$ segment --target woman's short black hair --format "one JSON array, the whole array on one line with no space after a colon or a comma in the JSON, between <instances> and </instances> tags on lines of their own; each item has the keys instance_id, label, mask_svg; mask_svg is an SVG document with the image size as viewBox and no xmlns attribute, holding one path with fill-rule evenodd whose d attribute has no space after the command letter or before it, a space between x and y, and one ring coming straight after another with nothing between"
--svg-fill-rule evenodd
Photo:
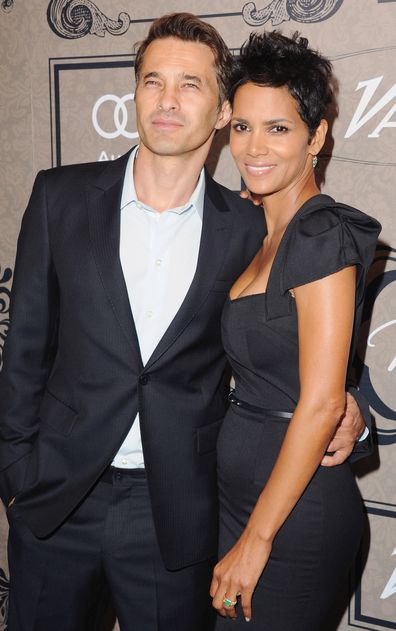
<instances>
[{"instance_id":1,"label":"woman's short black hair","mask_svg":"<svg viewBox=\"0 0 396 631\"><path fill-rule=\"evenodd\" d=\"M236 58L229 79L228 97L232 105L237 88L247 83L252 83L259 86L279 87L286 86L289 92L297 102L299 114L308 127L310 134L314 132L318 126L333 98L332 81L332 66L329 60L310 48L307 39L300 36L298 32L294 33L291 37L287 37L276 31L260 33L252 33L241 49L240 56Z\"/></svg>"}]
</instances>

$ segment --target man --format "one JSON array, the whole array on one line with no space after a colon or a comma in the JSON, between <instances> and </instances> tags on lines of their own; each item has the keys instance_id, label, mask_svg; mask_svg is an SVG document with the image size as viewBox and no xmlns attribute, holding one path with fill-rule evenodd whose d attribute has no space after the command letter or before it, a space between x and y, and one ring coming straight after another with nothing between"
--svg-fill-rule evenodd
<instances>
[{"instance_id":1,"label":"man","mask_svg":"<svg viewBox=\"0 0 396 631\"><path fill-rule=\"evenodd\" d=\"M11 321L0 385L1 463L0 488L10 521L9 556L11 577L9 631L88 631L95 628L100 609L110 591L122 631L208 631L213 628L208 593L217 546L216 437L226 408L229 377L221 345L220 314L230 286L258 249L265 231L262 211L212 181L202 169L216 130L225 126L231 115L225 97L225 82L231 56L215 29L188 14L176 14L155 21L136 55L136 105L140 146L117 161L64 167L39 174L22 224L14 280ZM333 457L335 462L349 455L361 422L356 413L347 420L329 450L336 451L341 440L341 453Z\"/></svg>"}]
</instances>

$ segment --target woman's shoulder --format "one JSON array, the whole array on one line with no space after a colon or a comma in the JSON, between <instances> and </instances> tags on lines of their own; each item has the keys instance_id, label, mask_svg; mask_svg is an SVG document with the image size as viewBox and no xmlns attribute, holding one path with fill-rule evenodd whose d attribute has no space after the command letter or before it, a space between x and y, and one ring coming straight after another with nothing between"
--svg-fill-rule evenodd
<instances>
[{"instance_id":1,"label":"woman's shoulder","mask_svg":"<svg viewBox=\"0 0 396 631\"><path fill-rule=\"evenodd\" d=\"M282 283L284 290L310 282L334 273L349 265L357 265L363 270L367 270L373 258L377 240L381 227L378 221L358 209L336 201L327 195L317 195L303 204L290 223L284 249Z\"/></svg>"},{"instance_id":2,"label":"woman's shoulder","mask_svg":"<svg viewBox=\"0 0 396 631\"><path fill-rule=\"evenodd\" d=\"M297 212L295 216L295 231L302 230L302 234L308 234L315 235L336 227L340 224L348 223L367 230L378 236L381 229L380 223L375 219L366 213L351 206L335 200L328 195L323 194L319 194L306 201Z\"/></svg>"}]
</instances>

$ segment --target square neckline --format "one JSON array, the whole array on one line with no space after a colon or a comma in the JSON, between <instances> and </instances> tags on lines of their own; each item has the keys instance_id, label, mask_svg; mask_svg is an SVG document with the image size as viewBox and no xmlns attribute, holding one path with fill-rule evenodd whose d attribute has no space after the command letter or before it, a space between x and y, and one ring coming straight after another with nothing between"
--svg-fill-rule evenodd
<instances>
[{"instance_id":1,"label":"square neckline","mask_svg":"<svg viewBox=\"0 0 396 631\"><path fill-rule=\"evenodd\" d=\"M286 227L284 232L281 238L273 260L270 269L266 286L265 291L243 295L241 295L235 298L231 298L230 293L228 293L228 300L231 304L237 301L257 296L265 297L268 292L272 278L273 271L280 251L283 246L286 237L288 233L295 221L308 204L319 197L326 198L333 202L332 198L325 194L319 193L311 197L302 204L298 209L290 220Z\"/></svg>"}]
</instances>

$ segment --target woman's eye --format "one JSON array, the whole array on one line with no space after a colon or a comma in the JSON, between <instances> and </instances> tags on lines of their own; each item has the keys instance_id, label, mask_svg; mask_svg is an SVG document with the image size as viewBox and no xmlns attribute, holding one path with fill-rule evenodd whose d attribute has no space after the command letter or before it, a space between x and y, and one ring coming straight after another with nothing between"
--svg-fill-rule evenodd
<instances>
[{"instance_id":1,"label":"woman's eye","mask_svg":"<svg viewBox=\"0 0 396 631\"><path fill-rule=\"evenodd\" d=\"M288 128L282 125L277 125L271 128L271 132L278 133L283 133L288 131Z\"/></svg>"},{"instance_id":2,"label":"woman's eye","mask_svg":"<svg viewBox=\"0 0 396 631\"><path fill-rule=\"evenodd\" d=\"M236 123L233 125L233 129L238 132L244 132L249 130L247 129L249 129L247 125L242 123Z\"/></svg>"}]
</instances>

